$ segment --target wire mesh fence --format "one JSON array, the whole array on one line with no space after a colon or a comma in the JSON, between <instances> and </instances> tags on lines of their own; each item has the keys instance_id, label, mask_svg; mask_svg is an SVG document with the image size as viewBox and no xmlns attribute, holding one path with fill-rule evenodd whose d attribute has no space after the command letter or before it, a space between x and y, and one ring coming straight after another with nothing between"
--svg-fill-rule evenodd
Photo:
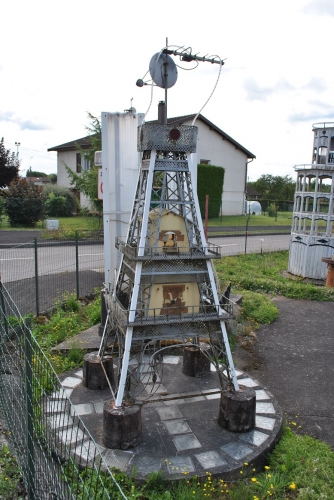
<instances>
[{"instance_id":1,"label":"wire mesh fence","mask_svg":"<svg viewBox=\"0 0 334 500\"><path fill-rule=\"evenodd\" d=\"M104 256L103 237L102 233L97 233L89 240L79 239L78 234L74 240L43 240L35 238L32 242L0 250L0 271L1 279L10 292L21 314L33 312L37 315L53 307L56 301L61 300L64 294L75 294L77 298L91 294L95 288L101 288L104 277Z\"/></svg>"},{"instance_id":2,"label":"wire mesh fence","mask_svg":"<svg viewBox=\"0 0 334 500\"><path fill-rule=\"evenodd\" d=\"M0 280L0 406L2 415L9 433L11 445L15 452L23 477L29 500L74 499L97 499L126 498L103 456L104 448L96 443L82 421L70 399L71 389L62 386L50 363L32 334L29 323L29 319L23 320L12 298Z\"/></svg>"}]
</instances>

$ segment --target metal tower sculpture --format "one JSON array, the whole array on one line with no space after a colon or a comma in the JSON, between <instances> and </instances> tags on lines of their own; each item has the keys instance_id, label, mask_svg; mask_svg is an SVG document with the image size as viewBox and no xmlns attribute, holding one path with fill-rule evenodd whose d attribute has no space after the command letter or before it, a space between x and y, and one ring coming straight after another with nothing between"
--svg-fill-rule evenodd
<instances>
[{"instance_id":1,"label":"metal tower sculpture","mask_svg":"<svg viewBox=\"0 0 334 500\"><path fill-rule=\"evenodd\" d=\"M220 298L215 279L215 271L211 258L221 258L220 248L206 242L197 196L192 181L191 153L196 152L197 138L197 126L168 125L165 112L161 123L146 123L138 128L138 149L143 157L126 242L117 237L116 246L123 255L113 290L106 294L108 313L114 334L113 348L119 358L117 382L115 393L115 407L120 408L125 399L130 397L132 401L145 398L144 393L145 382L150 381L153 393L161 381L162 360L164 352L175 343L192 346L201 351L204 341L211 346L206 352L216 367L222 389L229 387L239 390L224 321L232 317L229 301ZM169 54L180 55L166 49L153 57L151 63L151 76L158 86L166 89L175 84L175 65ZM186 60L209 60L188 54Z\"/></svg>"},{"instance_id":2,"label":"metal tower sculpture","mask_svg":"<svg viewBox=\"0 0 334 500\"><path fill-rule=\"evenodd\" d=\"M325 262L321 259L331 257L334 251L334 123L317 123L312 126L314 134L312 164L306 165L298 165L294 167L297 173L297 177L290 247L288 271L293 274L314 279L325 279L327 271Z\"/></svg>"}]
</instances>

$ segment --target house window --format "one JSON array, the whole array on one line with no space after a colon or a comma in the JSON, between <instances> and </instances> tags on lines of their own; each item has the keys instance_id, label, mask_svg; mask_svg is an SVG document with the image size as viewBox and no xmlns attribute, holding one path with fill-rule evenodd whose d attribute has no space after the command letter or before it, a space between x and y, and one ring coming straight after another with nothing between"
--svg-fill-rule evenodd
<instances>
[{"instance_id":1,"label":"house window","mask_svg":"<svg viewBox=\"0 0 334 500\"><path fill-rule=\"evenodd\" d=\"M81 173L82 168L81 167L81 155L80 153L76 153L76 173Z\"/></svg>"},{"instance_id":2,"label":"house window","mask_svg":"<svg viewBox=\"0 0 334 500\"><path fill-rule=\"evenodd\" d=\"M200 159L200 164L209 164L212 162L210 160L206 159Z\"/></svg>"},{"instance_id":3,"label":"house window","mask_svg":"<svg viewBox=\"0 0 334 500\"><path fill-rule=\"evenodd\" d=\"M76 172L79 173L90 169L91 168L91 164L90 160L86 158L79 153L77 153L76 156Z\"/></svg>"}]
</instances>

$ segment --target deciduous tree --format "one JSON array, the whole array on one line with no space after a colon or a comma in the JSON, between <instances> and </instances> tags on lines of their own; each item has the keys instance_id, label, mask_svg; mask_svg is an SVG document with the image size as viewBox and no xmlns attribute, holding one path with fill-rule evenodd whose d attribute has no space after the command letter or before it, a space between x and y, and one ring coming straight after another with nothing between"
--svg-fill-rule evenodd
<instances>
[{"instance_id":1,"label":"deciduous tree","mask_svg":"<svg viewBox=\"0 0 334 500\"><path fill-rule=\"evenodd\" d=\"M83 157L89 161L91 168L79 174L75 173L66 165L65 166L67 172L70 179L71 185L75 186L79 191L83 193L89 198L92 205L98 212L102 212L103 206L103 201L98 199L98 169L94 164L94 159L95 151L99 151L102 150L102 137L101 124L99 119L88 112L90 123L86 128L90 136L91 148L87 149L83 149L78 146L77 149Z\"/></svg>"},{"instance_id":2,"label":"deciduous tree","mask_svg":"<svg viewBox=\"0 0 334 500\"><path fill-rule=\"evenodd\" d=\"M2 138L0 144L0 188L6 187L10 184L12 180L18 177L19 173L19 163L15 153L11 153L10 150L5 148L4 143L4 138Z\"/></svg>"}]
</instances>

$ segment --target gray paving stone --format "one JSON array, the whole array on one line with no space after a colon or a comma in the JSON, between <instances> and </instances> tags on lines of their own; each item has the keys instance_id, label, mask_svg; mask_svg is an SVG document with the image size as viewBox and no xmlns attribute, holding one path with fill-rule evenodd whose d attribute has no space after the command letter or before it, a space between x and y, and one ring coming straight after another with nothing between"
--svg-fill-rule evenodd
<instances>
[{"instance_id":1,"label":"gray paving stone","mask_svg":"<svg viewBox=\"0 0 334 500\"><path fill-rule=\"evenodd\" d=\"M148 373L145 373L141 378L141 382L144 384L153 384L153 379L154 373L153 371L148 371ZM161 380L159 376L156 376L156 381L154 384L159 383Z\"/></svg>"},{"instance_id":2,"label":"gray paving stone","mask_svg":"<svg viewBox=\"0 0 334 500\"><path fill-rule=\"evenodd\" d=\"M70 445L74 443L83 441L85 435L82 430L77 427L73 427L73 428L66 429L62 431L59 431L58 435L61 441L66 445Z\"/></svg>"},{"instance_id":3,"label":"gray paving stone","mask_svg":"<svg viewBox=\"0 0 334 500\"><path fill-rule=\"evenodd\" d=\"M242 385L248 387L255 387L260 385L254 380L248 377L249 378L245 378L239 379L238 380L239 385Z\"/></svg>"},{"instance_id":4,"label":"gray paving stone","mask_svg":"<svg viewBox=\"0 0 334 500\"><path fill-rule=\"evenodd\" d=\"M183 404L185 403L185 399L181 398L180 399L170 400L164 401L164 403L166 406L170 406Z\"/></svg>"},{"instance_id":5,"label":"gray paving stone","mask_svg":"<svg viewBox=\"0 0 334 500\"><path fill-rule=\"evenodd\" d=\"M262 389L258 389L260 390L255 390L256 396L256 400L258 401L265 400L269 400L270 398L266 391Z\"/></svg>"},{"instance_id":6,"label":"gray paving stone","mask_svg":"<svg viewBox=\"0 0 334 500\"><path fill-rule=\"evenodd\" d=\"M73 391L73 389L62 387L59 391L55 392L52 393L50 397L53 399L65 399L70 398L71 395Z\"/></svg>"},{"instance_id":7,"label":"gray paving stone","mask_svg":"<svg viewBox=\"0 0 334 500\"><path fill-rule=\"evenodd\" d=\"M173 435L178 434L183 434L192 432L192 431L188 424L185 420L168 420L163 422L168 432Z\"/></svg>"},{"instance_id":8,"label":"gray paving stone","mask_svg":"<svg viewBox=\"0 0 334 500\"><path fill-rule=\"evenodd\" d=\"M147 384L145 387L145 392L149 395L166 394L168 394L168 392L165 386L161 384L159 385Z\"/></svg>"},{"instance_id":9,"label":"gray paving stone","mask_svg":"<svg viewBox=\"0 0 334 500\"><path fill-rule=\"evenodd\" d=\"M221 447L220 449L225 453L231 457L236 460L239 460L250 454L253 450L245 445L237 441L233 441Z\"/></svg>"},{"instance_id":10,"label":"gray paving stone","mask_svg":"<svg viewBox=\"0 0 334 500\"><path fill-rule=\"evenodd\" d=\"M170 364L177 364L181 363L182 357L180 356L164 356L163 359L163 363Z\"/></svg>"},{"instance_id":11,"label":"gray paving stone","mask_svg":"<svg viewBox=\"0 0 334 500\"><path fill-rule=\"evenodd\" d=\"M167 459L166 460L168 472L171 474L186 474L189 472L195 472L195 468L192 460L191 457L187 456L175 456Z\"/></svg>"},{"instance_id":12,"label":"gray paving stone","mask_svg":"<svg viewBox=\"0 0 334 500\"><path fill-rule=\"evenodd\" d=\"M146 456L139 456L141 457L136 457L135 465L138 473L144 473L153 472L158 473L161 468L161 459L156 457Z\"/></svg>"},{"instance_id":13,"label":"gray paving stone","mask_svg":"<svg viewBox=\"0 0 334 500\"><path fill-rule=\"evenodd\" d=\"M185 435L175 436L173 439L174 444L176 447L178 451L182 451L192 449L198 448L202 447L201 443L198 440L194 434L187 434Z\"/></svg>"},{"instance_id":14,"label":"gray paving stone","mask_svg":"<svg viewBox=\"0 0 334 500\"><path fill-rule=\"evenodd\" d=\"M73 425L73 419L67 414L58 414L55 416L49 417L48 420L49 424L52 429L56 429L58 428L65 427Z\"/></svg>"},{"instance_id":15,"label":"gray paving stone","mask_svg":"<svg viewBox=\"0 0 334 500\"><path fill-rule=\"evenodd\" d=\"M79 386L82 382L79 378L75 377L66 377L61 383L63 387L73 388L73 389Z\"/></svg>"},{"instance_id":16,"label":"gray paving stone","mask_svg":"<svg viewBox=\"0 0 334 500\"><path fill-rule=\"evenodd\" d=\"M46 412L51 414L56 413L64 412L66 411L67 401L66 399L62 400L53 400L47 401L46 406Z\"/></svg>"},{"instance_id":17,"label":"gray paving stone","mask_svg":"<svg viewBox=\"0 0 334 500\"><path fill-rule=\"evenodd\" d=\"M256 427L268 430L273 430L275 426L276 421L277 420L272 418L256 415L255 424Z\"/></svg>"},{"instance_id":18,"label":"gray paving stone","mask_svg":"<svg viewBox=\"0 0 334 500\"><path fill-rule=\"evenodd\" d=\"M183 416L181 412L178 408L177 406L173 406L169 407L160 407L156 410L160 416L161 420L169 420L178 418L182 418Z\"/></svg>"},{"instance_id":19,"label":"gray paving stone","mask_svg":"<svg viewBox=\"0 0 334 500\"><path fill-rule=\"evenodd\" d=\"M204 401L206 399L205 396L196 396L194 397L186 398L185 401L187 403L191 403L195 402Z\"/></svg>"},{"instance_id":20,"label":"gray paving stone","mask_svg":"<svg viewBox=\"0 0 334 500\"><path fill-rule=\"evenodd\" d=\"M209 451L207 452L202 453L198 454L195 454L195 456L203 468L204 469L206 470L224 465L228 464L227 463L221 456L217 451Z\"/></svg>"},{"instance_id":21,"label":"gray paving stone","mask_svg":"<svg viewBox=\"0 0 334 500\"><path fill-rule=\"evenodd\" d=\"M124 470L129 463L130 461L133 457L133 452L120 450L113 450L109 449L102 455L104 461L109 468L113 467L117 468L121 470Z\"/></svg>"},{"instance_id":22,"label":"gray paving stone","mask_svg":"<svg viewBox=\"0 0 334 500\"><path fill-rule=\"evenodd\" d=\"M268 402L268 403L261 402L257 402L256 405L256 413L275 414L275 409L272 403Z\"/></svg>"},{"instance_id":23,"label":"gray paving stone","mask_svg":"<svg viewBox=\"0 0 334 500\"><path fill-rule=\"evenodd\" d=\"M81 369L74 373L75 376L82 379L83 377L83 370Z\"/></svg>"},{"instance_id":24,"label":"gray paving stone","mask_svg":"<svg viewBox=\"0 0 334 500\"><path fill-rule=\"evenodd\" d=\"M100 445L96 445L96 446L91 442L93 441L84 441L83 443L79 445L74 449L73 453L78 460L82 463L83 462L89 462L97 459L105 449L104 447Z\"/></svg>"},{"instance_id":25,"label":"gray paving stone","mask_svg":"<svg viewBox=\"0 0 334 500\"><path fill-rule=\"evenodd\" d=\"M94 403L95 412L98 414L102 414L103 412L104 404L104 400L102 403L101 401L99 402Z\"/></svg>"},{"instance_id":26,"label":"gray paving stone","mask_svg":"<svg viewBox=\"0 0 334 500\"><path fill-rule=\"evenodd\" d=\"M204 397L208 400L216 399L220 399L221 395L220 393L218 394L209 394Z\"/></svg>"},{"instance_id":27,"label":"gray paving stone","mask_svg":"<svg viewBox=\"0 0 334 500\"><path fill-rule=\"evenodd\" d=\"M269 435L256 430L253 430L249 432L241 435L240 437L239 435L239 439L245 442L252 444L256 446L259 446L265 442L269 437Z\"/></svg>"},{"instance_id":28,"label":"gray paving stone","mask_svg":"<svg viewBox=\"0 0 334 500\"><path fill-rule=\"evenodd\" d=\"M87 415L93 413L94 413L94 411L93 404L89 403L84 403L80 404L74 405L71 407L71 414L72 416L79 415Z\"/></svg>"},{"instance_id":29,"label":"gray paving stone","mask_svg":"<svg viewBox=\"0 0 334 500\"><path fill-rule=\"evenodd\" d=\"M145 408L158 407L162 407L164 406L164 402L161 400L157 401L153 401L149 403L145 404Z\"/></svg>"}]
</instances>

